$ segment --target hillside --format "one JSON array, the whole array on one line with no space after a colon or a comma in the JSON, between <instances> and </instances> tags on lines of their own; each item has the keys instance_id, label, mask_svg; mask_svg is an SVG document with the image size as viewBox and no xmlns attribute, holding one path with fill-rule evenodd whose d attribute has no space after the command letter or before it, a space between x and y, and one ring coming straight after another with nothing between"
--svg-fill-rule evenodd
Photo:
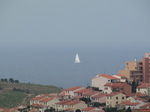
<instances>
[{"instance_id":1,"label":"hillside","mask_svg":"<svg viewBox=\"0 0 150 112\"><path fill-rule=\"evenodd\" d=\"M16 83L4 82L0 81L0 88L2 88L2 90L0 90L0 108L6 107L10 108L15 107L19 105L28 105L29 103L29 99L35 96L35 95L42 94L47 94L52 93L59 92L63 89L54 86L42 85L33 84L27 83L29 84L25 83Z\"/></svg>"}]
</instances>

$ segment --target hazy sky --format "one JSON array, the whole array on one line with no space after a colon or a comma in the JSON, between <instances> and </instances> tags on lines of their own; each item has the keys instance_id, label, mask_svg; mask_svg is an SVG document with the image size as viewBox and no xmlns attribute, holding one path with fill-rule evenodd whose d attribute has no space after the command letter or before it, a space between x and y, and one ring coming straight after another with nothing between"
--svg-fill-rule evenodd
<instances>
[{"instance_id":1,"label":"hazy sky","mask_svg":"<svg viewBox=\"0 0 150 112\"><path fill-rule=\"evenodd\" d=\"M92 46L101 47L111 47L115 46L127 48L134 47L138 47L142 45L143 49L150 46L150 0L0 0L0 45L11 47L14 46L34 46L39 45L43 46L47 45L56 46L68 46L70 47L75 46L88 47Z\"/></svg>"}]
</instances>

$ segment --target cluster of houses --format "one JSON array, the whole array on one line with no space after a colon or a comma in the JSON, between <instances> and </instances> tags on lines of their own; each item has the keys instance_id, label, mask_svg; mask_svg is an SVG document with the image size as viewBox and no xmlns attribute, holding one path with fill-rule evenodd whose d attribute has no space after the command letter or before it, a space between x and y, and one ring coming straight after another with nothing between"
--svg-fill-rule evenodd
<instances>
[{"instance_id":1,"label":"cluster of houses","mask_svg":"<svg viewBox=\"0 0 150 112\"><path fill-rule=\"evenodd\" d=\"M104 109L105 108L117 107L117 109L126 109L130 107L131 108L133 112L150 112L150 103L148 102L150 90L150 83L141 83L136 89L136 93L132 93L132 89L131 85L126 82L126 78L124 76L120 75L112 75L114 76L104 74L100 74L95 76L92 80L92 87L91 87L87 87L87 88L79 86L72 87L65 89L59 93L42 94L38 95L31 99L30 100L30 112L43 112L48 109L51 109L57 111L74 112L78 110L82 112L105 112ZM95 106L94 103L104 104L106 105L103 105ZM80 100L84 98L88 100L86 101ZM94 87L99 89L97 90L91 88Z\"/></svg>"},{"instance_id":2,"label":"cluster of houses","mask_svg":"<svg viewBox=\"0 0 150 112\"><path fill-rule=\"evenodd\" d=\"M150 104L148 101L149 97L150 83L141 83L136 89L136 93L132 93L132 89L131 85L126 82L126 77L125 77L121 75L112 75L100 74L95 76L92 80L92 86L87 88L79 86L67 88L60 93L42 94L35 97L30 100L30 109L33 110L40 110L41 112L45 112L43 111L48 108L54 108L56 112L57 111L74 112L78 109L83 112L94 112L92 111L100 112L104 112L104 108L109 107L116 107L119 109L126 109L130 107L133 111L141 112L144 110L145 112L145 110L150 112ZM106 105L96 107L95 108L94 103L104 104ZM85 102L80 99L83 98L89 99L89 101ZM98 90L93 89L92 87L94 87L98 88Z\"/></svg>"}]
</instances>

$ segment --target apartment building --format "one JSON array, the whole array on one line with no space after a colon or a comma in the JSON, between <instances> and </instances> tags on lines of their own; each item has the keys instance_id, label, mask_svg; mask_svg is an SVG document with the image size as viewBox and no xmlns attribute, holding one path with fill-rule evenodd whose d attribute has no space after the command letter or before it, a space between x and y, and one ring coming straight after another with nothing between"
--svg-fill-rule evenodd
<instances>
[{"instance_id":1,"label":"apartment building","mask_svg":"<svg viewBox=\"0 0 150 112\"><path fill-rule=\"evenodd\" d=\"M149 81L149 59L146 57L142 58L142 61L137 61L135 58L135 61L126 62L126 66L124 70L122 70L118 71L118 73L128 78L128 79L132 81L133 80L138 81L140 83L148 83Z\"/></svg>"},{"instance_id":2,"label":"apartment building","mask_svg":"<svg viewBox=\"0 0 150 112\"><path fill-rule=\"evenodd\" d=\"M148 58L149 62L148 70L149 74L149 83L150 81L150 53L145 53L145 58Z\"/></svg>"},{"instance_id":3,"label":"apartment building","mask_svg":"<svg viewBox=\"0 0 150 112\"><path fill-rule=\"evenodd\" d=\"M114 77L110 75L103 74L99 74L95 76L92 80L92 87L98 87L99 89L104 91L104 86L107 82L108 83L120 82L120 79L116 77Z\"/></svg>"},{"instance_id":4,"label":"apartment building","mask_svg":"<svg viewBox=\"0 0 150 112\"><path fill-rule=\"evenodd\" d=\"M124 101L126 101L126 95L122 93L118 92L113 92L107 95L106 96L106 106L109 107L115 107L119 104Z\"/></svg>"}]
</instances>

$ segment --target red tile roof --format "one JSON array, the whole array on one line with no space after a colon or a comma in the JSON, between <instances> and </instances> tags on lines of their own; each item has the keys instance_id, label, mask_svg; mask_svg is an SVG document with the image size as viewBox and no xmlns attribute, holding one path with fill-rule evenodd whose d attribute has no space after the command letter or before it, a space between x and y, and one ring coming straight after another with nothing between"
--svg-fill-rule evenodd
<instances>
[{"instance_id":1,"label":"red tile roof","mask_svg":"<svg viewBox=\"0 0 150 112\"><path fill-rule=\"evenodd\" d=\"M62 101L55 104L68 105L74 105L79 103L83 101L76 101L69 100L65 101Z\"/></svg>"},{"instance_id":2,"label":"red tile roof","mask_svg":"<svg viewBox=\"0 0 150 112\"><path fill-rule=\"evenodd\" d=\"M143 97L147 97L147 95L143 93L137 92L138 93L133 93L127 94L125 95L129 97L129 96L133 97L134 96Z\"/></svg>"},{"instance_id":3,"label":"red tile roof","mask_svg":"<svg viewBox=\"0 0 150 112\"><path fill-rule=\"evenodd\" d=\"M54 99L54 97L49 97L51 98L45 98L39 101L42 102L46 102L50 101Z\"/></svg>"},{"instance_id":4,"label":"red tile roof","mask_svg":"<svg viewBox=\"0 0 150 112\"><path fill-rule=\"evenodd\" d=\"M88 96L94 95L100 93L97 91L89 91L84 93L83 94L83 95Z\"/></svg>"},{"instance_id":5,"label":"red tile roof","mask_svg":"<svg viewBox=\"0 0 150 112\"><path fill-rule=\"evenodd\" d=\"M122 93L120 92L112 92L112 93L105 95L108 96L114 96Z\"/></svg>"},{"instance_id":6,"label":"red tile roof","mask_svg":"<svg viewBox=\"0 0 150 112\"><path fill-rule=\"evenodd\" d=\"M143 83L136 88L146 88L150 87L150 83Z\"/></svg>"},{"instance_id":7,"label":"red tile roof","mask_svg":"<svg viewBox=\"0 0 150 112\"><path fill-rule=\"evenodd\" d=\"M150 108L150 103L148 103L144 105L139 108Z\"/></svg>"},{"instance_id":8,"label":"red tile roof","mask_svg":"<svg viewBox=\"0 0 150 112\"><path fill-rule=\"evenodd\" d=\"M89 111L95 109L97 107L88 107L82 110L83 111Z\"/></svg>"},{"instance_id":9,"label":"red tile roof","mask_svg":"<svg viewBox=\"0 0 150 112\"><path fill-rule=\"evenodd\" d=\"M33 104L29 106L38 107L48 107L46 105L34 104Z\"/></svg>"},{"instance_id":10,"label":"red tile roof","mask_svg":"<svg viewBox=\"0 0 150 112\"><path fill-rule=\"evenodd\" d=\"M135 106L141 103L133 102L127 100L125 101L120 103L119 105L128 105Z\"/></svg>"},{"instance_id":11,"label":"red tile roof","mask_svg":"<svg viewBox=\"0 0 150 112\"><path fill-rule=\"evenodd\" d=\"M45 98L45 96L41 96L43 97L35 97L29 100L37 100L37 101Z\"/></svg>"},{"instance_id":12,"label":"red tile roof","mask_svg":"<svg viewBox=\"0 0 150 112\"><path fill-rule=\"evenodd\" d=\"M103 86L108 86L114 88L121 88L127 85L130 86L129 84L125 83L108 83Z\"/></svg>"},{"instance_id":13,"label":"red tile roof","mask_svg":"<svg viewBox=\"0 0 150 112\"><path fill-rule=\"evenodd\" d=\"M108 79L120 79L115 77L114 77L110 75L102 74L99 75Z\"/></svg>"},{"instance_id":14,"label":"red tile roof","mask_svg":"<svg viewBox=\"0 0 150 112\"><path fill-rule=\"evenodd\" d=\"M99 94L91 97L95 98L99 98L103 97L107 95L107 93L103 93L101 94Z\"/></svg>"},{"instance_id":15,"label":"red tile roof","mask_svg":"<svg viewBox=\"0 0 150 112\"><path fill-rule=\"evenodd\" d=\"M116 74L116 76L123 77L125 77L126 79L126 77L120 74Z\"/></svg>"},{"instance_id":16,"label":"red tile roof","mask_svg":"<svg viewBox=\"0 0 150 112\"><path fill-rule=\"evenodd\" d=\"M70 91L74 91L83 87L79 86L75 86L77 87L71 87L67 89L64 90Z\"/></svg>"},{"instance_id":17,"label":"red tile roof","mask_svg":"<svg viewBox=\"0 0 150 112\"><path fill-rule=\"evenodd\" d=\"M92 89L84 89L76 91L73 93L83 93L92 91Z\"/></svg>"}]
</instances>

